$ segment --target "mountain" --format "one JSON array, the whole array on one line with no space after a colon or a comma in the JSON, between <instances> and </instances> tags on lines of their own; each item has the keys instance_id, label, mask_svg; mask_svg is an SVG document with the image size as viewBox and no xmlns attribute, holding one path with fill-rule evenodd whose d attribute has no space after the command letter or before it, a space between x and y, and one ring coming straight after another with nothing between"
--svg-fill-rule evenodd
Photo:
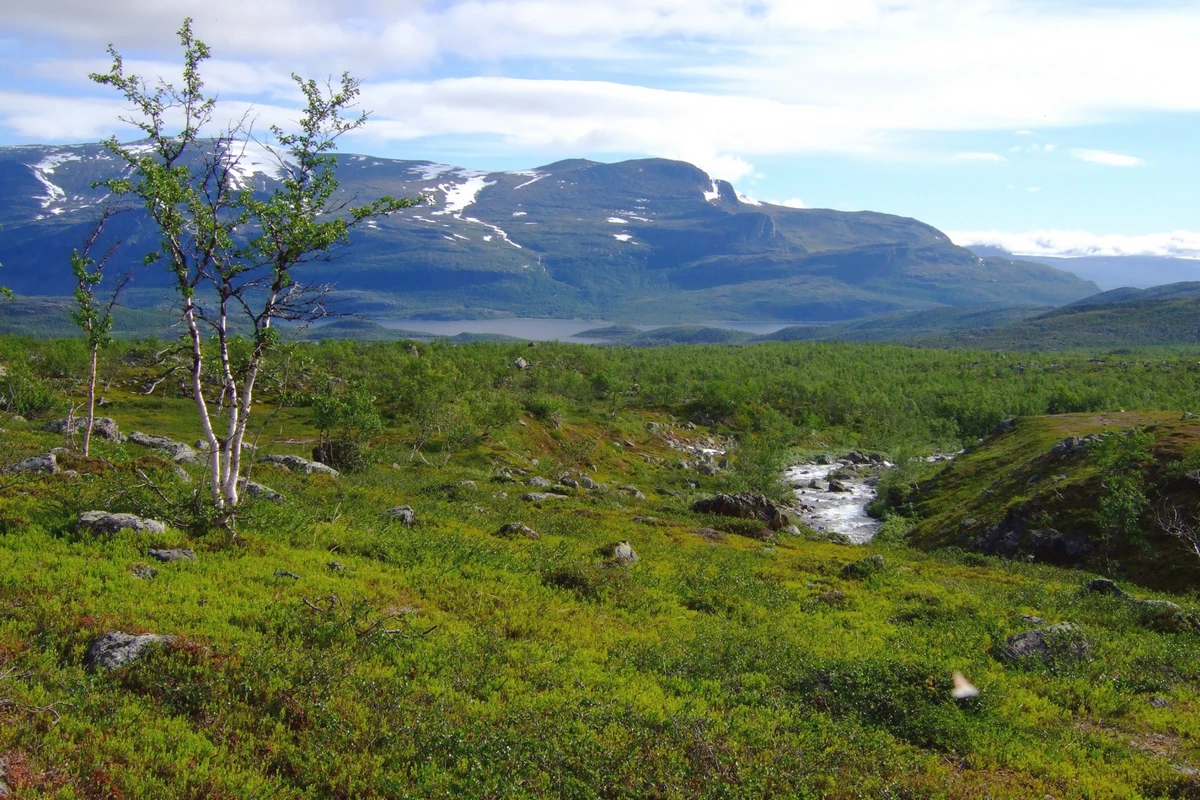
<instances>
[{"instance_id":1,"label":"mountain","mask_svg":"<svg viewBox=\"0 0 1200 800\"><path fill-rule=\"evenodd\" d=\"M1143 287L1200 279L1200 260L1161 256L1132 255L1128 256L1095 256L1059 257L1016 255L994 246L970 246L969 250L982 257L995 257L1040 263L1073 273L1087 280L1094 281L1102 290L1131 285Z\"/></svg>"},{"instance_id":2,"label":"mountain","mask_svg":"<svg viewBox=\"0 0 1200 800\"><path fill-rule=\"evenodd\" d=\"M787 208L756 202L690 164L654 158L605 164L584 160L562 161L527 171L489 173L427 162L341 154L337 166L341 199L363 202L386 194L429 197L421 206L369 223L354 234L353 245L332 262L307 265L305 279L335 283L345 306L370 315L463 317L486 315L587 317L646 322L693 322L718 319L843 320L912 309L992 303L1059 305L1096 293L1098 287L1067 272L1011 258L976 256L927 224L888 214ZM68 254L82 241L102 197L92 182L118 173L119 163L99 145L0 147L0 257L4 281L22 295L63 295L69 292ZM123 263L133 266L155 243L155 236L137 211L119 217L112 233L124 241ZM274 185L279 168L264 149L250 145L235 173L240 185L264 192ZM141 269L130 297L149 303L166 284L165 269Z\"/></svg>"}]
</instances>

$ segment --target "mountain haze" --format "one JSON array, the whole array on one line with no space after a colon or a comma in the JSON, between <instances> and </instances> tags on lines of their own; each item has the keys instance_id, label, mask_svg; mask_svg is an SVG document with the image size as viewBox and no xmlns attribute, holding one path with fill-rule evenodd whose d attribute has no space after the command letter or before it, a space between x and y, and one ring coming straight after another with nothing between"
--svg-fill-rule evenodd
<instances>
[{"instance_id":1,"label":"mountain haze","mask_svg":"<svg viewBox=\"0 0 1200 800\"><path fill-rule=\"evenodd\" d=\"M756 202L690 164L657 158L607 164L571 159L520 172L487 172L425 162L340 154L337 171L342 199L365 202L385 194L428 197L420 206L368 224L353 234L353 245L333 261L307 265L305 279L334 283L347 306L364 313L397 316L460 318L499 315L582 317L668 322L737 319L836 321L914 309L988 304L1059 305L1092 295L1098 287L1069 273L1038 264L1001 257L982 258L953 244L941 231L915 220L881 213L789 208ZM0 148L0 258L5 282L22 295L65 295L70 289L68 257L87 232L102 196L91 184L117 173L121 165L102 147L95 144L59 147L32 146ZM251 143L236 168L236 179L246 187L263 192L276 184L279 165L266 150ZM112 232L124 241L123 262L133 266L155 245L155 235L137 211L119 217ZM136 282L142 301L167 285L164 270L140 270Z\"/></svg>"}]
</instances>

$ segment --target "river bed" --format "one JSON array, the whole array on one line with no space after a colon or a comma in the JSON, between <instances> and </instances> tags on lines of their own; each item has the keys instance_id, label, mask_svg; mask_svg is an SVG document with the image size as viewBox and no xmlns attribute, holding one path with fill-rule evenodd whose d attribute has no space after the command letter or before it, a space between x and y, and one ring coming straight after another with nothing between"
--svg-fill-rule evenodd
<instances>
[{"instance_id":1,"label":"river bed","mask_svg":"<svg viewBox=\"0 0 1200 800\"><path fill-rule=\"evenodd\" d=\"M867 483L865 478L848 478L837 481L851 491L845 492L831 492L827 490L830 474L844 467L841 463L827 464L802 464L791 467L785 473L785 478L794 488L795 496L798 502L812 509L803 514L801 521L816 530L842 534L855 543L864 543L870 541L878 530L880 522L866 514L866 506L876 495L874 488ZM809 487L814 480L819 488Z\"/></svg>"}]
</instances>

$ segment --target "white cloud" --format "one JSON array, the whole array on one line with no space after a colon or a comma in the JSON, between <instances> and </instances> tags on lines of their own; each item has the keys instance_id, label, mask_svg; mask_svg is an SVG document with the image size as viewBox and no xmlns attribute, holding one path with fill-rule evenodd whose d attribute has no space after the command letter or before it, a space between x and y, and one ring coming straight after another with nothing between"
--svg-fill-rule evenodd
<instances>
[{"instance_id":1,"label":"white cloud","mask_svg":"<svg viewBox=\"0 0 1200 800\"><path fill-rule=\"evenodd\" d=\"M1032 193L1037 193L1041 191L1041 187L1035 186L1031 186L1026 189L1027 192Z\"/></svg>"},{"instance_id":2,"label":"white cloud","mask_svg":"<svg viewBox=\"0 0 1200 800\"><path fill-rule=\"evenodd\" d=\"M786 207L793 208L802 209L807 207L803 200L799 198L791 198L784 201L780 204Z\"/></svg>"},{"instance_id":3,"label":"white cloud","mask_svg":"<svg viewBox=\"0 0 1200 800\"><path fill-rule=\"evenodd\" d=\"M962 246L982 245L998 247L1016 255L1076 257L1081 256L1121 256L1148 255L1200 259L1200 232L1179 231L1136 236L1114 235L1097 235L1083 231L1043 230L1020 233L1010 233L992 230L986 231L947 233L953 242Z\"/></svg>"},{"instance_id":4,"label":"white cloud","mask_svg":"<svg viewBox=\"0 0 1200 800\"><path fill-rule=\"evenodd\" d=\"M1070 152L1073 157L1080 160L1112 166L1123 167L1140 166L1146 164L1145 160L1139 157L1098 150L1078 148L1073 148Z\"/></svg>"},{"instance_id":5,"label":"white cloud","mask_svg":"<svg viewBox=\"0 0 1200 800\"><path fill-rule=\"evenodd\" d=\"M951 160L956 161L995 162L1005 161L1004 156L995 153L987 152L964 152L953 155Z\"/></svg>"},{"instance_id":6,"label":"white cloud","mask_svg":"<svg viewBox=\"0 0 1200 800\"><path fill-rule=\"evenodd\" d=\"M1033 131L1025 129L1014 131L1014 135L1021 136L1033 136Z\"/></svg>"}]
</instances>

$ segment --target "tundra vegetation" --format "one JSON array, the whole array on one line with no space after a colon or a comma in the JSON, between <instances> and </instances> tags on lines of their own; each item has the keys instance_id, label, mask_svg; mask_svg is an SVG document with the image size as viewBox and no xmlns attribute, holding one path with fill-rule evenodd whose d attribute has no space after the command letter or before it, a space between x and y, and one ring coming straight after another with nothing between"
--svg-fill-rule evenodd
<instances>
[{"instance_id":1,"label":"tundra vegetation","mask_svg":"<svg viewBox=\"0 0 1200 800\"><path fill-rule=\"evenodd\" d=\"M207 465L144 437L94 439L89 456L44 426L85 396L90 350L84 338L40 340L0 338L5 468L61 446L54 473L8 472L0 482L0 778L17 797L1188 797L1200 790L1200 636L1195 629L1197 557L1155 523L1166 504L1194 523L1200 424L1182 416L1200 394L1200 364L1191 350L1013 355L872 345L798 343L641 349L542 344L286 343L263 356L248 478L264 492L246 492L235 543L202 512ZM736 489L782 496L777 476L789 459L857 450L883 453L901 466L883 475L881 536L865 547L828 542L798 521L798 533L691 511L694 501ZM188 444L201 436L186 367L163 381L165 341L117 339L100 348L102 412L120 427ZM1076 564L1031 555L1033 532L1052 529L1091 543ZM304 457L339 441L355 444L340 476L278 463L271 455ZM79 520L88 511L127 513L165 526L106 533ZM1008 519L1029 521L1011 557L976 546ZM688 470L681 442L727 446L725 468ZM968 449L952 462L914 461L914 456ZM979 689L955 698L955 672ZM217 340L204 339L206 363L219 363ZM214 402L221 388L219 369L204 384ZM231 353L253 346L231 336Z\"/></svg>"}]
</instances>

